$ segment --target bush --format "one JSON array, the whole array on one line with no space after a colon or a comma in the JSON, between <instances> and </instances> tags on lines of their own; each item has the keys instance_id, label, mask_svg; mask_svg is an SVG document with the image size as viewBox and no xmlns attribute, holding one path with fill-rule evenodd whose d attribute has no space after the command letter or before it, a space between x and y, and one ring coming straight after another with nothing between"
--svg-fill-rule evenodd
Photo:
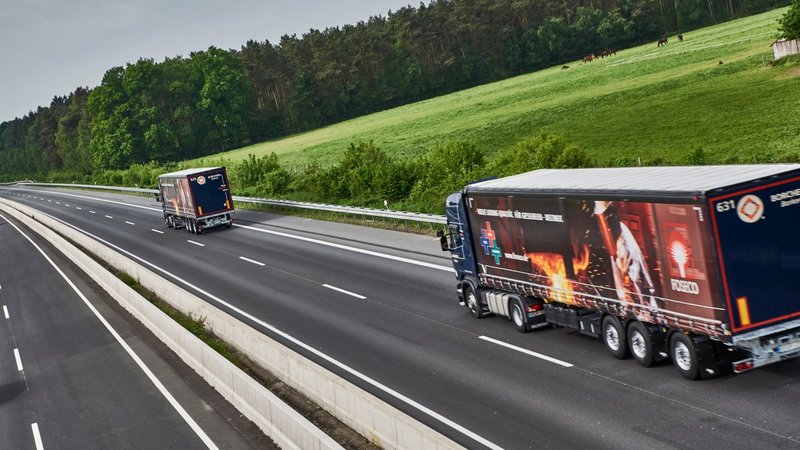
<instances>
[{"instance_id":1,"label":"bush","mask_svg":"<svg viewBox=\"0 0 800 450\"><path fill-rule=\"evenodd\" d=\"M793 0L790 8L779 20L778 30L781 37L787 40L792 40L800 38L800 0Z\"/></svg>"},{"instance_id":2,"label":"bush","mask_svg":"<svg viewBox=\"0 0 800 450\"><path fill-rule=\"evenodd\" d=\"M418 211L434 213L443 213L445 197L453 192L458 191L468 183L484 177L485 167L485 159L483 154L474 144L463 142L447 142L442 144L435 145L426 155L414 161L419 176L409 195L409 201Z\"/></svg>"},{"instance_id":3,"label":"bush","mask_svg":"<svg viewBox=\"0 0 800 450\"><path fill-rule=\"evenodd\" d=\"M692 152L688 155L684 161L685 165L692 165L694 166L699 165L703 165L708 164L706 154L702 148L698 148Z\"/></svg>"},{"instance_id":4,"label":"bush","mask_svg":"<svg viewBox=\"0 0 800 450\"><path fill-rule=\"evenodd\" d=\"M589 167L593 165L587 154L575 145L571 144L562 137L543 133L537 137L520 142L497 156L491 165L488 172L499 177L508 176L542 168L572 168Z\"/></svg>"}]
</instances>

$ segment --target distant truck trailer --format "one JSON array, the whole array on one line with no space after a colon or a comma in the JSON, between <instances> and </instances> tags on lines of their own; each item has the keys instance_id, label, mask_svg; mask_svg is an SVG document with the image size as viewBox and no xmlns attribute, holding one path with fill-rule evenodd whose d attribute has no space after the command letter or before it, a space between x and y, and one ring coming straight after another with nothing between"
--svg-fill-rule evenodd
<instances>
[{"instance_id":1,"label":"distant truck trailer","mask_svg":"<svg viewBox=\"0 0 800 450\"><path fill-rule=\"evenodd\" d=\"M171 228L184 228L191 233L199 234L208 229L219 227L230 227L234 220L234 205L225 167L190 169L164 174L159 177L159 193L157 197L162 203L165 223Z\"/></svg>"},{"instance_id":2,"label":"distant truck trailer","mask_svg":"<svg viewBox=\"0 0 800 450\"><path fill-rule=\"evenodd\" d=\"M477 318L492 314L508 317L521 332L549 325L571 328L601 339L610 353L619 360L631 355L645 367L670 357L680 374L690 379L712 376L729 369L740 372L800 355L800 165L737 165L729 166L621 168L543 170L471 184L446 199L447 233L441 232L442 249L451 252L459 298Z\"/></svg>"}]
</instances>

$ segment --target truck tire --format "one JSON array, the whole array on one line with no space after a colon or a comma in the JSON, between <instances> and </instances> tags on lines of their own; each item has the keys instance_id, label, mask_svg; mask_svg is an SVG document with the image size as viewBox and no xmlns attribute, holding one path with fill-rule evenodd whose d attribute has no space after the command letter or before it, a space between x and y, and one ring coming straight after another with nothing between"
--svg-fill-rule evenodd
<instances>
[{"instance_id":1,"label":"truck tire","mask_svg":"<svg viewBox=\"0 0 800 450\"><path fill-rule=\"evenodd\" d=\"M686 378L690 380L694 380L698 378L700 374L698 366L697 353L692 339L683 332L675 332L670 339L670 354L677 370Z\"/></svg>"},{"instance_id":2,"label":"truck tire","mask_svg":"<svg viewBox=\"0 0 800 450\"><path fill-rule=\"evenodd\" d=\"M612 355L613 356L618 359L624 359L629 356L628 351L627 338L625 330L620 321L616 316L610 315L606 315L602 321L602 338L605 346Z\"/></svg>"},{"instance_id":3,"label":"truck tire","mask_svg":"<svg viewBox=\"0 0 800 450\"><path fill-rule=\"evenodd\" d=\"M473 317L480 319L484 316L480 304L480 300L479 295L473 287L467 286L465 289L465 294L466 304L470 311Z\"/></svg>"},{"instance_id":4,"label":"truck tire","mask_svg":"<svg viewBox=\"0 0 800 450\"><path fill-rule=\"evenodd\" d=\"M650 367L655 363L654 348L651 336L646 327L641 322L635 321L629 325L627 334L628 344L631 356L644 367Z\"/></svg>"},{"instance_id":5,"label":"truck tire","mask_svg":"<svg viewBox=\"0 0 800 450\"><path fill-rule=\"evenodd\" d=\"M510 317L511 320L517 330L525 334L529 329L527 317L525 312L525 308L521 299L515 299L510 301L509 307Z\"/></svg>"}]
</instances>

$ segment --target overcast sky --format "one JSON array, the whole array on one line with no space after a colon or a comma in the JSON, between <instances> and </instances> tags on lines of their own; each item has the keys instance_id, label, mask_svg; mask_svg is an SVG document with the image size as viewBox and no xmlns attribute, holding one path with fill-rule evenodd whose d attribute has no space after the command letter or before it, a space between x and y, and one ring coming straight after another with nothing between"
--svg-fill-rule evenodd
<instances>
[{"instance_id":1,"label":"overcast sky","mask_svg":"<svg viewBox=\"0 0 800 450\"><path fill-rule=\"evenodd\" d=\"M239 49L248 39L277 43L283 34L302 34L312 28L320 29L354 23L376 15L385 15L410 3L416 6L420 1L395 0L51 0L0 0L0 122L20 117L40 106L48 106L54 96L70 94L77 86L96 87L106 70L146 57L161 61L166 57L187 56L191 51L204 50L210 46Z\"/></svg>"}]
</instances>

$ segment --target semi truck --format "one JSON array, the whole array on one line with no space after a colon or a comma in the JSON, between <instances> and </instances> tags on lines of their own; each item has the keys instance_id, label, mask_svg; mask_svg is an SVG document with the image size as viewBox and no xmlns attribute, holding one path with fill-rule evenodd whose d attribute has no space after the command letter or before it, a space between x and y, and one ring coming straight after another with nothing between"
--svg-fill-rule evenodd
<instances>
[{"instance_id":1,"label":"semi truck","mask_svg":"<svg viewBox=\"0 0 800 450\"><path fill-rule=\"evenodd\" d=\"M442 250L451 252L459 300L477 319L491 314L508 318L522 332L547 326L568 327L600 339L611 354L620 360L631 356L646 368L670 357L678 371L688 379L705 378L732 371L737 373L800 356L800 165L794 164L720 166L547 169L472 183L446 198L447 231L439 230Z\"/></svg>"},{"instance_id":2,"label":"semi truck","mask_svg":"<svg viewBox=\"0 0 800 450\"><path fill-rule=\"evenodd\" d=\"M170 228L184 228L191 233L199 234L208 229L219 227L231 227L234 220L234 205L225 167L189 169L160 175L158 180L159 192L156 197L162 204L165 224Z\"/></svg>"}]
</instances>

